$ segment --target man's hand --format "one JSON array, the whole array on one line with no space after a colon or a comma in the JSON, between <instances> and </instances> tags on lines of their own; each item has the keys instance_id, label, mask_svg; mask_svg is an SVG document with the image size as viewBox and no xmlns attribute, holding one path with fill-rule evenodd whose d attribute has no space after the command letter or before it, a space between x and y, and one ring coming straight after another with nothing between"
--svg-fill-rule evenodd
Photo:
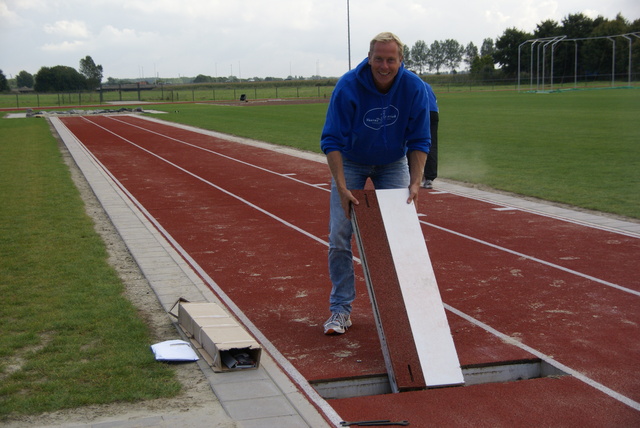
<instances>
[{"instance_id":1,"label":"man's hand","mask_svg":"<svg viewBox=\"0 0 640 428\"><path fill-rule=\"evenodd\" d=\"M351 219L351 204L359 205L359 202L348 189L344 188L345 189L338 189L341 205L344 211L345 215L348 219Z\"/></svg>"},{"instance_id":2,"label":"man's hand","mask_svg":"<svg viewBox=\"0 0 640 428\"><path fill-rule=\"evenodd\" d=\"M419 192L420 186L421 188L420 184L411 184L409 187L409 197L406 204L410 204L413 201L417 208L417 205Z\"/></svg>"},{"instance_id":3,"label":"man's hand","mask_svg":"<svg viewBox=\"0 0 640 428\"><path fill-rule=\"evenodd\" d=\"M417 208L419 190L420 188L424 172L424 168L427 157L427 153L415 150L410 152L408 157L409 161L410 179L409 190L410 194L406 204L409 204L413 201Z\"/></svg>"},{"instance_id":4,"label":"man's hand","mask_svg":"<svg viewBox=\"0 0 640 428\"><path fill-rule=\"evenodd\" d=\"M338 151L333 151L327 154L327 159L330 170L335 182L340 198L341 205L346 216L349 220L351 218L350 209L350 204L352 203L358 206L359 202L346 186L346 182L344 174L342 154Z\"/></svg>"}]
</instances>

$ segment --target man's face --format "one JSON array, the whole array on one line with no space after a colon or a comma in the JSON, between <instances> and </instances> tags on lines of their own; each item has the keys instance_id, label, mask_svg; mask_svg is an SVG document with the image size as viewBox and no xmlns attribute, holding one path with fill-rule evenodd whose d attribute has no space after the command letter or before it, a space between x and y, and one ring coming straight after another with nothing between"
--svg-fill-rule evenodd
<instances>
[{"instance_id":1,"label":"man's face","mask_svg":"<svg viewBox=\"0 0 640 428\"><path fill-rule=\"evenodd\" d=\"M373 74L374 82L378 90L385 93L390 89L401 65L401 60L398 45L394 42L376 42L373 49L369 54L369 62Z\"/></svg>"}]
</instances>

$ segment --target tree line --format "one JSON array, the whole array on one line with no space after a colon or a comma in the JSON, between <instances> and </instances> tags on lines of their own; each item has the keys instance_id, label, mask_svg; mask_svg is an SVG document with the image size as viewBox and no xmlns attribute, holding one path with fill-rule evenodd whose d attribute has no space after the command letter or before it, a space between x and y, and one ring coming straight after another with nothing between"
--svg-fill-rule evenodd
<instances>
[{"instance_id":1,"label":"tree line","mask_svg":"<svg viewBox=\"0 0 640 428\"><path fill-rule=\"evenodd\" d=\"M38 92L58 92L92 90L96 90L101 84L103 77L103 69L102 65L97 65L89 55L79 61L79 71L72 67L59 65L52 67L41 67L35 76L23 70L16 75L16 86L19 88L32 88ZM0 69L0 91L5 91L9 90L8 82L5 76Z\"/></svg>"},{"instance_id":2,"label":"tree line","mask_svg":"<svg viewBox=\"0 0 640 428\"><path fill-rule=\"evenodd\" d=\"M578 74L584 78L595 79L610 75L614 58L615 69L627 71L629 60L629 43L631 43L633 74L637 74L640 70L640 18L630 22L619 14L612 20L599 16L593 19L583 14L568 14L561 22L546 20L538 24L532 33L509 27L495 40L486 37L479 48L472 41L465 46L453 39L437 40L428 45L424 40L418 40L412 47L404 46L405 66L418 74L447 72L458 73L463 71L480 80L516 77L519 71L529 71L532 64L531 45L525 42L535 39L563 36L576 41L572 43L558 43L554 50L554 74L560 78L573 78L576 68L576 48L578 59ZM21 70L16 77L16 87L21 88L32 88L38 92L49 92L95 90L100 86L103 76L103 66L96 64L89 55L80 60L79 70L66 66L43 67L34 75ZM226 78L214 78L201 74L189 82L182 83L226 82L240 80L233 76ZM9 86L6 77L0 69L0 91L9 91ZM620 39L613 51L611 38L606 37L622 34L632 35ZM120 83L111 77L106 81L111 84ZM525 51L517 52L522 44ZM282 79L266 78L265 81Z\"/></svg>"},{"instance_id":3,"label":"tree line","mask_svg":"<svg viewBox=\"0 0 640 428\"><path fill-rule=\"evenodd\" d=\"M430 45L419 39L411 48L404 46L404 59L406 67L420 74L427 72L440 74L442 69L455 73L463 66L473 76L482 79L515 77L519 70L529 72L531 65L531 54L532 44L525 42L537 39L550 38L562 36L575 41L571 43L559 43L554 48L554 74L561 77L573 77L576 69L576 45L578 61L578 75L585 77L610 76L613 60L615 55L615 69L627 71L629 60L629 43L631 43L633 74L640 72L640 18L631 23L619 13L613 21L600 16L594 19L581 13L567 15L560 23L554 20L546 20L538 24L533 34L509 27L498 39L485 38L479 49L473 42L465 46L454 40L434 41ZM606 36L624 35L628 37L620 37L613 51L611 39Z\"/></svg>"}]
</instances>

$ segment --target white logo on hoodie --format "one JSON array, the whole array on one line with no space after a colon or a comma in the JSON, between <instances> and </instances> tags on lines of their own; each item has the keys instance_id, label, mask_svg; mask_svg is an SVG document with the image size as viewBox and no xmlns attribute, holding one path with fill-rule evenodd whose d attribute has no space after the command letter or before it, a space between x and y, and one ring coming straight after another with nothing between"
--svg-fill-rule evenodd
<instances>
[{"instance_id":1,"label":"white logo on hoodie","mask_svg":"<svg viewBox=\"0 0 640 428\"><path fill-rule=\"evenodd\" d=\"M399 110L391 105L384 108L378 108L372 109L366 112L363 119L364 125L370 128L375 130L379 130L385 126L390 126L394 124L397 120L399 115Z\"/></svg>"}]
</instances>

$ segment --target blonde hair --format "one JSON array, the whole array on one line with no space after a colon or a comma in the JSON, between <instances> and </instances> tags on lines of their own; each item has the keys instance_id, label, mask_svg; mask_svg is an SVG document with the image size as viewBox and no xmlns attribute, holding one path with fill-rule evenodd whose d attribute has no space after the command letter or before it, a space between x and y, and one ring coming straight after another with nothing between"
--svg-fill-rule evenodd
<instances>
[{"instance_id":1,"label":"blonde hair","mask_svg":"<svg viewBox=\"0 0 640 428\"><path fill-rule=\"evenodd\" d=\"M394 42L397 44L399 52L400 60L403 60L404 49L404 45L401 41L398 36L390 32L382 32L377 35L371 40L370 45L369 53L373 52L375 44L379 42L385 43Z\"/></svg>"}]
</instances>

